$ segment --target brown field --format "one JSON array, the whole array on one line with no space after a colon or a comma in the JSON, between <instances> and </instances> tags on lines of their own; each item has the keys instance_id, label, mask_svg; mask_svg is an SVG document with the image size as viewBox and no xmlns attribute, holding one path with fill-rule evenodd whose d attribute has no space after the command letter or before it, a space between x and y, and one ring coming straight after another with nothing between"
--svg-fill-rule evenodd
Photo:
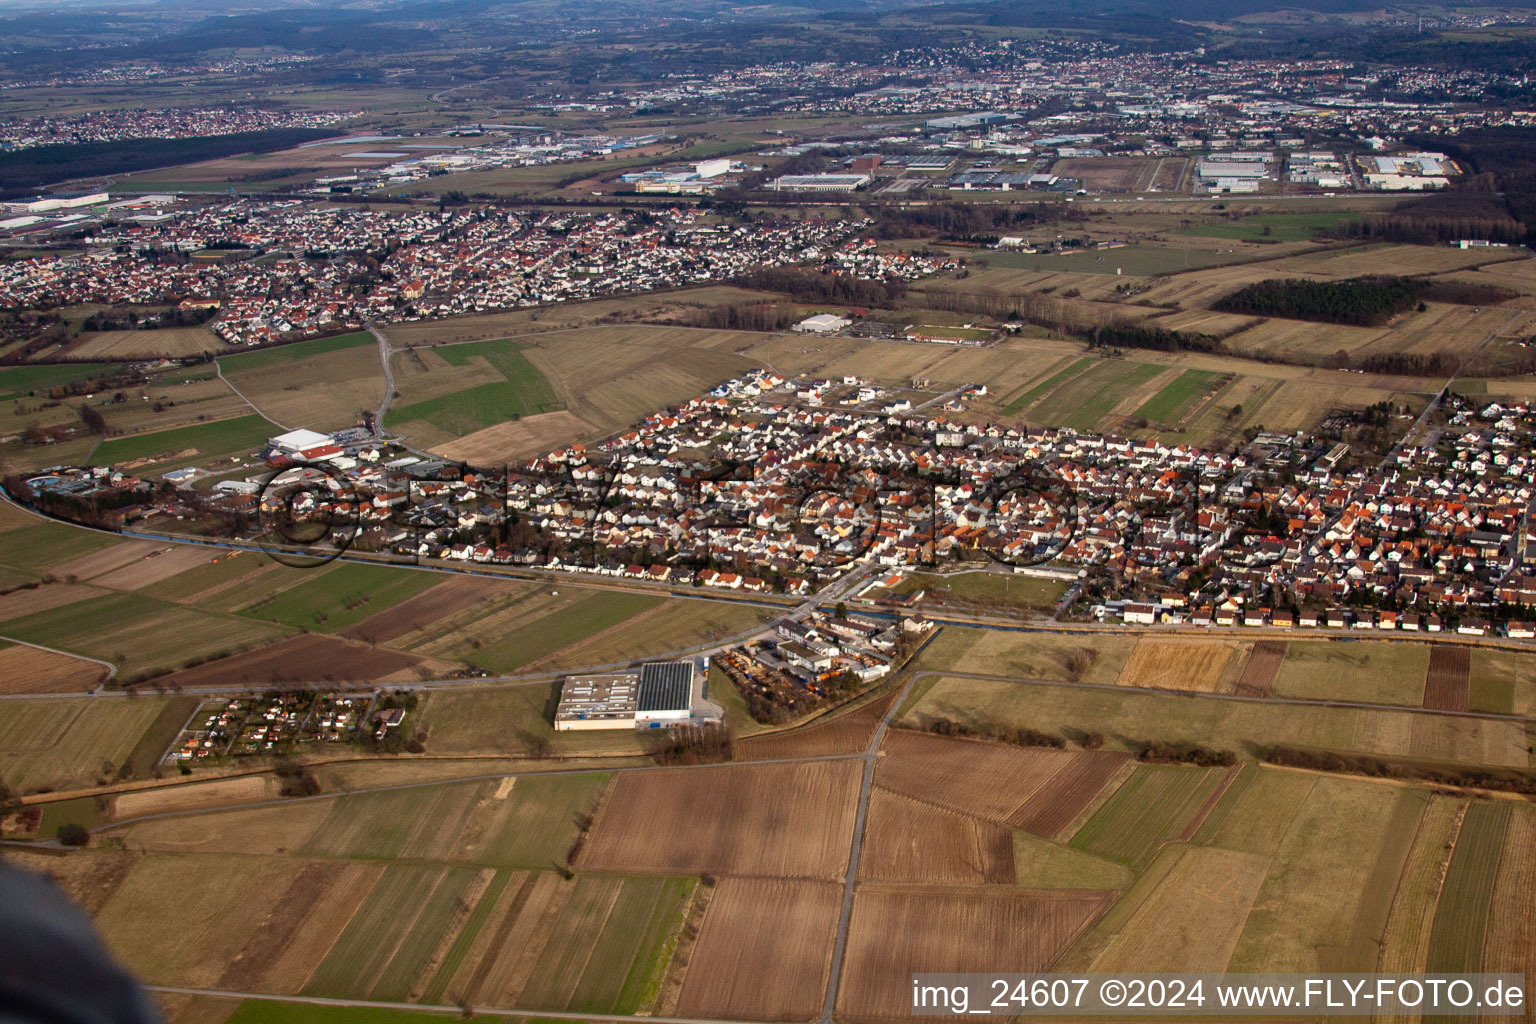
<instances>
[{"instance_id":1,"label":"brown field","mask_svg":"<svg viewBox=\"0 0 1536 1024\"><path fill-rule=\"evenodd\" d=\"M382 644L419 630L445 617L457 616L478 604L493 599L499 594L516 588L516 584L471 577L456 576L338 632L338 636L374 644Z\"/></svg>"},{"instance_id":2,"label":"brown field","mask_svg":"<svg viewBox=\"0 0 1536 1024\"><path fill-rule=\"evenodd\" d=\"M1215 642L1142 638L1136 645L1122 670L1118 681L1119 685L1204 692L1230 692L1230 686L1223 686L1223 673L1239 645L1234 642Z\"/></svg>"},{"instance_id":3,"label":"brown field","mask_svg":"<svg viewBox=\"0 0 1536 1024\"><path fill-rule=\"evenodd\" d=\"M141 560L103 574L92 580L98 585L123 590L138 590L214 560L217 556L200 547L189 545L168 545L147 553Z\"/></svg>"},{"instance_id":4,"label":"brown field","mask_svg":"<svg viewBox=\"0 0 1536 1024\"><path fill-rule=\"evenodd\" d=\"M908 1020L911 1016L911 975L916 972L987 972L1007 963L1009 972L1044 972L1113 899L1113 893L1071 891L1023 893L959 891L939 889L909 890L862 887L855 897L837 1005L838 1019L858 1021Z\"/></svg>"},{"instance_id":5,"label":"brown field","mask_svg":"<svg viewBox=\"0 0 1536 1024\"><path fill-rule=\"evenodd\" d=\"M877 787L873 790L860 862L861 881L916 882L935 884L1014 884L1013 836L1009 830L996 824L956 813Z\"/></svg>"},{"instance_id":6,"label":"brown field","mask_svg":"<svg viewBox=\"0 0 1536 1024\"><path fill-rule=\"evenodd\" d=\"M125 819L173 811L198 810L273 799L279 795L277 779L273 776L262 775L241 777L202 783L177 785L120 794L114 800L113 818Z\"/></svg>"},{"instance_id":7,"label":"brown field","mask_svg":"<svg viewBox=\"0 0 1536 1024\"><path fill-rule=\"evenodd\" d=\"M1333 277L1347 277L1371 274L1394 274L1407 276L1457 271L1481 264L1513 261L1525 258L1519 249L1497 250L1463 250L1446 246L1424 246L1400 244L1358 246L1341 252L1324 252L1287 258L1269 265L1276 273L1269 276L1289 276L1296 271Z\"/></svg>"},{"instance_id":8,"label":"brown field","mask_svg":"<svg viewBox=\"0 0 1536 1024\"><path fill-rule=\"evenodd\" d=\"M342 884L351 866L343 862L312 862L305 864L283 892L273 894L267 902L267 914L258 922L244 945L219 978L216 987L238 991L250 991L260 985L273 962L284 950L298 924L315 908L335 898L334 893Z\"/></svg>"},{"instance_id":9,"label":"brown field","mask_svg":"<svg viewBox=\"0 0 1536 1024\"><path fill-rule=\"evenodd\" d=\"M874 782L895 793L953 809L980 818L1049 835L1076 816L1116 772L1126 755L1085 751L1074 752L941 737L899 729L887 733ZM988 786L977 786L977 779L990 779Z\"/></svg>"},{"instance_id":10,"label":"brown field","mask_svg":"<svg viewBox=\"0 0 1536 1024\"><path fill-rule=\"evenodd\" d=\"M129 826L123 832L127 849L183 853L204 853L279 854L295 850L303 845L328 816L332 808L333 801L307 801L270 806L231 810L213 814L199 814L147 821ZM122 803L119 797L116 816L122 817Z\"/></svg>"},{"instance_id":11,"label":"brown field","mask_svg":"<svg viewBox=\"0 0 1536 1024\"><path fill-rule=\"evenodd\" d=\"M82 333L69 348L69 357L84 359L127 359L150 358L162 356L175 357L225 351L230 347L205 327L184 327L147 330Z\"/></svg>"},{"instance_id":12,"label":"brown field","mask_svg":"<svg viewBox=\"0 0 1536 1024\"><path fill-rule=\"evenodd\" d=\"M106 669L96 663L23 645L18 644L0 649L0 694L29 693L33 694L88 691L95 688L105 680Z\"/></svg>"},{"instance_id":13,"label":"brown field","mask_svg":"<svg viewBox=\"0 0 1536 1024\"><path fill-rule=\"evenodd\" d=\"M512 1005L518 1001L532 974L552 928L568 902L574 887L550 871L513 872L493 909L491 918L486 921L446 989L445 997L457 1001Z\"/></svg>"},{"instance_id":14,"label":"brown field","mask_svg":"<svg viewBox=\"0 0 1536 1024\"><path fill-rule=\"evenodd\" d=\"M1108 190L1145 191L1151 184L1159 163L1158 159L1141 157L1104 157L1100 158L1071 158L1057 161L1051 170L1054 175L1079 178L1084 188L1091 192Z\"/></svg>"},{"instance_id":15,"label":"brown field","mask_svg":"<svg viewBox=\"0 0 1536 1024\"><path fill-rule=\"evenodd\" d=\"M1267 640L1255 642L1234 691L1240 696L1255 697L1269 697L1273 691L1275 680L1288 648L1288 642Z\"/></svg>"},{"instance_id":16,"label":"brown field","mask_svg":"<svg viewBox=\"0 0 1536 1024\"><path fill-rule=\"evenodd\" d=\"M303 635L289 638L274 644L179 671L157 681L167 687L196 686L266 685L289 683L335 683L353 681L394 682L415 679L417 668L434 673L444 667L446 663L399 652L383 650L325 635Z\"/></svg>"},{"instance_id":17,"label":"brown field","mask_svg":"<svg viewBox=\"0 0 1536 1024\"><path fill-rule=\"evenodd\" d=\"M577 440L590 438L596 435L593 426L569 411L561 410L528 416L482 429L430 449L434 453L449 459L493 467L561 448Z\"/></svg>"},{"instance_id":18,"label":"brown field","mask_svg":"<svg viewBox=\"0 0 1536 1024\"><path fill-rule=\"evenodd\" d=\"M326 429L352 425L358 422L362 411L376 409L383 397L384 381L379 352L376 346L368 343L229 373L228 378L265 416L290 428L307 427Z\"/></svg>"},{"instance_id":19,"label":"brown field","mask_svg":"<svg viewBox=\"0 0 1536 1024\"><path fill-rule=\"evenodd\" d=\"M89 580L125 567L132 566L155 553L167 550L172 546L161 542L128 540L111 545L53 567L52 574L60 578L76 577L81 580Z\"/></svg>"},{"instance_id":20,"label":"brown field","mask_svg":"<svg viewBox=\"0 0 1536 1024\"><path fill-rule=\"evenodd\" d=\"M1465 711L1469 708L1471 649L1465 646L1436 644L1430 648L1430 656L1422 707L1442 710Z\"/></svg>"},{"instance_id":21,"label":"brown field","mask_svg":"<svg viewBox=\"0 0 1536 1024\"><path fill-rule=\"evenodd\" d=\"M69 604L101 596L107 592L91 586L67 583L44 583L35 588L19 590L0 596L0 621L5 621L49 610Z\"/></svg>"},{"instance_id":22,"label":"brown field","mask_svg":"<svg viewBox=\"0 0 1536 1024\"><path fill-rule=\"evenodd\" d=\"M1178 332L1189 332L1219 336L1229 335L1261 323L1263 318L1217 312L1201 309L1192 309L1158 318L1156 325L1166 330Z\"/></svg>"},{"instance_id":23,"label":"brown field","mask_svg":"<svg viewBox=\"0 0 1536 1024\"><path fill-rule=\"evenodd\" d=\"M319 876L325 883L324 895L305 907L296 906L296 901L279 897L279 905L265 904L272 907L221 977L238 970L242 977L256 977L250 989L288 995L302 990L383 874L386 865L379 863L339 862L339 870L328 869ZM285 892L306 892L316 881L308 866ZM276 944L266 962L255 959L278 936L285 936L285 941Z\"/></svg>"},{"instance_id":24,"label":"brown field","mask_svg":"<svg viewBox=\"0 0 1536 1024\"><path fill-rule=\"evenodd\" d=\"M1269 858L1259 854L1193 846L1168 852L1177 860L1130 916L1117 928L1089 969L1098 972L1174 972L1225 971L1271 863Z\"/></svg>"},{"instance_id":25,"label":"brown field","mask_svg":"<svg viewBox=\"0 0 1536 1024\"><path fill-rule=\"evenodd\" d=\"M855 761L791 765L703 767L679 771L628 772L620 775L589 837L579 865L591 870L662 874L714 873L836 879L846 870L861 766Z\"/></svg>"},{"instance_id":26,"label":"brown field","mask_svg":"<svg viewBox=\"0 0 1536 1024\"><path fill-rule=\"evenodd\" d=\"M828 978L831 951L842 895L839 885L824 882L726 878L720 882L712 898L684 979L677 1009L679 1015L777 1021L809 1020L819 1013Z\"/></svg>"},{"instance_id":27,"label":"brown field","mask_svg":"<svg viewBox=\"0 0 1536 1024\"><path fill-rule=\"evenodd\" d=\"M751 737L738 741L735 747L735 758L739 761L860 753L867 748L880 721L889 709L897 694L893 692L869 701L852 711L840 714L802 728Z\"/></svg>"},{"instance_id":28,"label":"brown field","mask_svg":"<svg viewBox=\"0 0 1536 1024\"><path fill-rule=\"evenodd\" d=\"M1070 834L1072 827L1112 784L1123 768L1130 763L1129 755L1111 752L1083 752L1073 756L1073 762L1050 781L1010 823L1025 831L1048 838L1063 840Z\"/></svg>"},{"instance_id":29,"label":"brown field","mask_svg":"<svg viewBox=\"0 0 1536 1024\"><path fill-rule=\"evenodd\" d=\"M210 987L223 975L267 910L266 895L285 891L302 869L302 862L286 858L216 857L187 858L161 854L144 854L98 913L96 922L110 948L145 982Z\"/></svg>"}]
</instances>

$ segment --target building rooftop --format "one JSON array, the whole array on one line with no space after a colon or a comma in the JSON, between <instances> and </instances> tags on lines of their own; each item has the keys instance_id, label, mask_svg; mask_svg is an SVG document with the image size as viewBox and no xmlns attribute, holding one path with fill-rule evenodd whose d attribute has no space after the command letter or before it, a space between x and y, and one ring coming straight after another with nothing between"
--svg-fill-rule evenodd
<instances>
[{"instance_id":1,"label":"building rooftop","mask_svg":"<svg viewBox=\"0 0 1536 1024\"><path fill-rule=\"evenodd\" d=\"M691 662L672 662L646 663L641 669L636 710L643 712L666 711L686 711L690 709L694 667Z\"/></svg>"}]
</instances>

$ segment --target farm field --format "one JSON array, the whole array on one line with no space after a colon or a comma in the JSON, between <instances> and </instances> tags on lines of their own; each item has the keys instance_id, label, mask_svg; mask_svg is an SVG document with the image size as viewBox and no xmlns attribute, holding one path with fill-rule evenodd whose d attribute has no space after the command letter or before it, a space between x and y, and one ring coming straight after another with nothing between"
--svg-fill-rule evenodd
<instances>
[{"instance_id":1,"label":"farm field","mask_svg":"<svg viewBox=\"0 0 1536 1024\"><path fill-rule=\"evenodd\" d=\"M13 619L5 624L7 634L33 643L116 663L124 677L178 668L193 658L207 657L209 653L258 646L288 634L286 628L193 608L169 605L132 594L111 594ZM164 627L174 617L176 629Z\"/></svg>"},{"instance_id":2,"label":"farm field","mask_svg":"<svg viewBox=\"0 0 1536 1024\"><path fill-rule=\"evenodd\" d=\"M1231 641L1179 640L1146 637L1138 640L1123 668L1118 682L1123 685L1192 691L1230 693L1236 688L1232 678L1235 665L1241 662L1243 644Z\"/></svg>"},{"instance_id":3,"label":"farm field","mask_svg":"<svg viewBox=\"0 0 1536 1024\"><path fill-rule=\"evenodd\" d=\"M1418 707L1424 701L1424 685L1432 648L1426 644L1397 641L1290 641L1274 681L1273 692L1276 696L1333 699Z\"/></svg>"},{"instance_id":4,"label":"farm field","mask_svg":"<svg viewBox=\"0 0 1536 1024\"><path fill-rule=\"evenodd\" d=\"M563 407L592 429L565 441L584 441L634 423L659 408L692 398L757 363L739 354L763 336L738 332L633 325L589 327L527 335L467 345L464 355L451 355L459 345L397 351L393 357L399 398L386 421L422 446L436 446L500 423L514 413L545 414ZM485 383L490 369L503 381Z\"/></svg>"},{"instance_id":5,"label":"farm field","mask_svg":"<svg viewBox=\"0 0 1536 1024\"><path fill-rule=\"evenodd\" d=\"M922 652L923 667L936 669L953 668L975 673L1014 676L1018 678L1110 684L1116 682L1137 641L1134 637L1122 635L1015 632L951 626L946 626L941 634Z\"/></svg>"},{"instance_id":6,"label":"farm field","mask_svg":"<svg viewBox=\"0 0 1536 1024\"><path fill-rule=\"evenodd\" d=\"M937 680L903 718L921 722L924 715L940 715L969 725L1026 727L1062 735L1092 726L1109 737L1109 746L1143 740L1196 743L1242 754L1276 744L1479 765L1525 768L1531 763L1527 737L1520 721L1433 718L1404 709L1352 709L1209 700L1122 689L1115 692L1066 688L1048 684L949 678Z\"/></svg>"},{"instance_id":7,"label":"farm field","mask_svg":"<svg viewBox=\"0 0 1536 1024\"><path fill-rule=\"evenodd\" d=\"M69 357L81 359L134 359L187 356L227 350L228 344L203 326L144 330L81 333L68 348Z\"/></svg>"},{"instance_id":8,"label":"farm field","mask_svg":"<svg viewBox=\"0 0 1536 1024\"><path fill-rule=\"evenodd\" d=\"M442 574L387 566L337 562L318 571L310 570L288 574L302 577L293 581L296 585L240 608L240 615L299 628L328 632L344 630L372 615L387 612L390 608L442 583Z\"/></svg>"},{"instance_id":9,"label":"farm field","mask_svg":"<svg viewBox=\"0 0 1536 1024\"><path fill-rule=\"evenodd\" d=\"M290 429L302 427L324 431L358 424L361 412L375 410L384 396L384 377L376 344L371 334L365 333L222 357L219 363L227 379L266 416Z\"/></svg>"},{"instance_id":10,"label":"farm field","mask_svg":"<svg viewBox=\"0 0 1536 1024\"><path fill-rule=\"evenodd\" d=\"M852 761L807 764L699 768L685 772L628 772L619 776L582 851L578 866L586 870L676 874L711 873L834 879L846 868L860 766Z\"/></svg>"},{"instance_id":11,"label":"farm field","mask_svg":"<svg viewBox=\"0 0 1536 1024\"><path fill-rule=\"evenodd\" d=\"M1113 191L1145 191L1150 187L1160 161L1155 158L1133 157L1104 157L1100 158L1070 158L1056 161L1051 172L1058 176L1078 178L1083 187L1091 192L1108 190Z\"/></svg>"},{"instance_id":12,"label":"farm field","mask_svg":"<svg viewBox=\"0 0 1536 1024\"><path fill-rule=\"evenodd\" d=\"M1225 770L1167 765L1140 765L1071 839L1071 846L1103 858L1143 867L1156 855L1164 844L1181 836L1189 827L1221 783Z\"/></svg>"},{"instance_id":13,"label":"farm field","mask_svg":"<svg viewBox=\"0 0 1536 1024\"><path fill-rule=\"evenodd\" d=\"M92 690L104 682L107 672L105 667L98 664L19 644L0 645L0 693L62 693Z\"/></svg>"},{"instance_id":14,"label":"farm field","mask_svg":"<svg viewBox=\"0 0 1536 1024\"><path fill-rule=\"evenodd\" d=\"M113 465L139 460L152 464L161 464L198 458L205 465L209 457L234 454L246 455L262 447L267 439L280 431L269 421L258 415L251 414L213 422L108 439L96 448L91 462L100 465Z\"/></svg>"},{"instance_id":15,"label":"farm field","mask_svg":"<svg viewBox=\"0 0 1536 1024\"><path fill-rule=\"evenodd\" d=\"M1262 213L1205 223L1184 229L1181 234L1203 237L1256 242L1271 240L1276 242L1309 241L1320 231L1331 229L1341 222L1353 218L1336 212L1312 213Z\"/></svg>"},{"instance_id":16,"label":"farm field","mask_svg":"<svg viewBox=\"0 0 1536 1024\"><path fill-rule=\"evenodd\" d=\"M906 797L1052 838L1094 801L1101 790L1117 775L1125 759L1123 754L1084 751L1072 752L942 737L896 729L886 734L874 781L877 786ZM978 787L973 784L978 777L998 780L994 786Z\"/></svg>"},{"instance_id":17,"label":"farm field","mask_svg":"<svg viewBox=\"0 0 1536 1024\"><path fill-rule=\"evenodd\" d=\"M840 887L827 882L723 878L711 899L683 980L677 1012L685 1015L778 1021L808 1020L818 1013L829 970L829 962L842 892ZM771 979L736 969L742 963L761 965L772 972Z\"/></svg>"},{"instance_id":18,"label":"farm field","mask_svg":"<svg viewBox=\"0 0 1536 1024\"><path fill-rule=\"evenodd\" d=\"M855 894L847 951L837 1002L838 1018L853 1021L881 1021L907 1018L911 1003L911 976L915 971L956 972L983 972L1002 961L1018 972L1044 972L1114 898L1110 893L1086 892L1034 893L982 892L925 887L917 892L863 885ZM946 921L944 929L933 928L932 921Z\"/></svg>"},{"instance_id":19,"label":"farm field","mask_svg":"<svg viewBox=\"0 0 1536 1024\"><path fill-rule=\"evenodd\" d=\"M397 389L401 391L401 403L391 407L390 421L409 433L414 422L423 421L447 436L460 437L508 420L562 410L564 406L543 374L529 362L516 342L506 340L466 343L400 353L395 357L398 362Z\"/></svg>"},{"instance_id":20,"label":"farm field","mask_svg":"<svg viewBox=\"0 0 1536 1024\"><path fill-rule=\"evenodd\" d=\"M0 719L0 781L21 793L37 792L44 787L63 790L91 784L109 763L113 767L104 774L111 775L128 760L140 738L168 703L165 698L145 697L139 700L102 702L88 698L69 699L9 700Z\"/></svg>"}]
</instances>

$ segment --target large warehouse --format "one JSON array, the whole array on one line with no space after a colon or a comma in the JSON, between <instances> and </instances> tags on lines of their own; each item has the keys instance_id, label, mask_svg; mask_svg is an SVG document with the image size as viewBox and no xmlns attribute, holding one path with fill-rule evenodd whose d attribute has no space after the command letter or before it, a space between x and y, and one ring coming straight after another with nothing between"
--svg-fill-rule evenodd
<instances>
[{"instance_id":1,"label":"large warehouse","mask_svg":"<svg viewBox=\"0 0 1536 1024\"><path fill-rule=\"evenodd\" d=\"M688 724L697 717L706 717L710 706L703 701L702 680L692 661L646 663L636 672L566 677L554 720L556 731L656 728Z\"/></svg>"}]
</instances>

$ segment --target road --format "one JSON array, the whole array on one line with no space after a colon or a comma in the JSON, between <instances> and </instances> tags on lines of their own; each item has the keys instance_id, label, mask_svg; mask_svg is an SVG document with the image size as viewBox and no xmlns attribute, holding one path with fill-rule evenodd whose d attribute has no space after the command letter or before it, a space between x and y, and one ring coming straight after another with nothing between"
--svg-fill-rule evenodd
<instances>
[{"instance_id":1,"label":"road","mask_svg":"<svg viewBox=\"0 0 1536 1024\"><path fill-rule=\"evenodd\" d=\"M374 417L373 432L375 438L383 439L385 417L395 392L395 384L391 363L391 348L388 339L374 323L370 322L365 326L378 342L385 383L383 397Z\"/></svg>"}]
</instances>

